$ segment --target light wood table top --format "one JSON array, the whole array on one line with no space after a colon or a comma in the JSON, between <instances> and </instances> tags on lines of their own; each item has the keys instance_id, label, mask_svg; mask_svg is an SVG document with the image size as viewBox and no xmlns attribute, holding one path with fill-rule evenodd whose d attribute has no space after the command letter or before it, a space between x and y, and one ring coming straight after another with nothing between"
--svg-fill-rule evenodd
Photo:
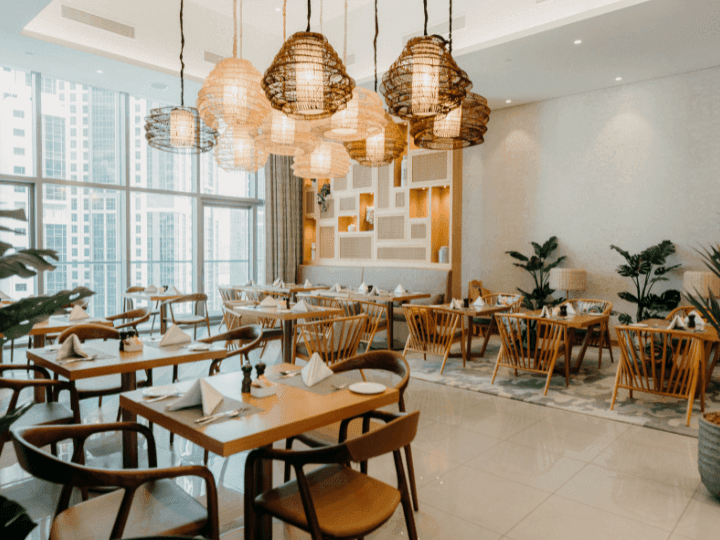
<instances>
[{"instance_id":1,"label":"light wood table top","mask_svg":"<svg viewBox=\"0 0 720 540\"><path fill-rule=\"evenodd\" d=\"M451 308L449 303L447 304L433 305L428 307L436 307L455 312L467 317L488 317L493 314L510 310L513 306L509 305L487 305L480 308L476 308L471 304L469 308Z\"/></svg>"},{"instance_id":2,"label":"light wood table top","mask_svg":"<svg viewBox=\"0 0 720 540\"><path fill-rule=\"evenodd\" d=\"M323 396L278 382L277 395L264 398L255 398L240 392L243 375L240 371L208 377L212 385L226 397L259 407L263 412L199 427L191 426L182 420L183 411L170 412L166 410L168 400L148 404L143 398L142 391L136 391L120 394L120 406L165 428L218 455L225 457L244 451L267 445L318 428L397 402L400 394L395 388L387 388L383 393L374 395L359 395L345 389ZM266 373L273 374L281 370L299 369L296 365L280 364L268 367ZM188 388L194 381L187 381L175 385L182 389Z\"/></svg>"},{"instance_id":3,"label":"light wood table top","mask_svg":"<svg viewBox=\"0 0 720 540\"><path fill-rule=\"evenodd\" d=\"M553 316L548 319L560 323L570 328L585 328L599 324L605 319L609 319L609 314L581 313L577 313L574 315L568 315L567 317ZM536 317L540 317L541 309L527 312L528 315Z\"/></svg>"},{"instance_id":4,"label":"light wood table top","mask_svg":"<svg viewBox=\"0 0 720 540\"><path fill-rule=\"evenodd\" d=\"M321 317L330 317L343 315L343 310L339 308L335 308L312 306L308 306L311 311L295 313L285 308L271 307L263 307L256 304L249 303L244 305L239 305L233 306L233 311L242 315L250 315L263 318L270 318L285 321L290 321L307 318L309 315L314 318Z\"/></svg>"},{"instance_id":5,"label":"light wood table top","mask_svg":"<svg viewBox=\"0 0 720 540\"><path fill-rule=\"evenodd\" d=\"M690 334L692 337L700 339L704 341L716 342L720 342L717 332L711 324L706 323L703 331L695 330L687 330L677 329L673 331L684 334ZM670 321L663 319L648 319L641 322L647 326L647 328L654 329L667 329L670 324ZM641 326L628 325L640 329L646 328Z\"/></svg>"},{"instance_id":6,"label":"light wood table top","mask_svg":"<svg viewBox=\"0 0 720 540\"><path fill-rule=\"evenodd\" d=\"M141 301L151 302L171 300L172 299L179 298L184 295L179 294L157 293L136 292L132 293L124 293L123 296L125 298Z\"/></svg>"},{"instance_id":7,"label":"light wood table top","mask_svg":"<svg viewBox=\"0 0 720 540\"><path fill-rule=\"evenodd\" d=\"M78 321L69 321L69 315L63 315L61 316L52 316L44 322L35 324L29 334L30 336L45 335L55 333L60 333L76 325L83 324L94 324L106 326L113 326L113 322L100 318L95 318L91 317Z\"/></svg>"},{"instance_id":8,"label":"light wood table top","mask_svg":"<svg viewBox=\"0 0 720 540\"><path fill-rule=\"evenodd\" d=\"M61 363L56 360L57 350L50 351L45 348L27 350L27 357L36 364L46 368L72 381L76 380L115 374L120 374L185 363L222 358L226 358L226 350L223 344L214 345L210 350L191 351L185 346L177 346L159 347L157 343L153 344L146 342L142 351L136 352L129 352L119 351L119 340L87 340L82 347L100 353L105 357L90 361L83 361L68 363Z\"/></svg>"},{"instance_id":9,"label":"light wood table top","mask_svg":"<svg viewBox=\"0 0 720 540\"><path fill-rule=\"evenodd\" d=\"M248 285L242 286L238 285L230 287L231 289L239 291L250 291L271 292L289 294L293 294L316 290L326 289L329 287L323 286L315 286L305 287L304 285L296 284L287 284L283 287L275 287L271 285Z\"/></svg>"},{"instance_id":10,"label":"light wood table top","mask_svg":"<svg viewBox=\"0 0 720 540\"><path fill-rule=\"evenodd\" d=\"M403 294L396 294L392 292L381 293L380 295L362 294L353 289L342 289L341 292L332 292L327 289L315 294L301 293L298 294L299 297L312 296L319 296L342 299L350 299L380 302L400 302L402 303L417 299L430 298L432 294L419 292L407 292Z\"/></svg>"}]
</instances>

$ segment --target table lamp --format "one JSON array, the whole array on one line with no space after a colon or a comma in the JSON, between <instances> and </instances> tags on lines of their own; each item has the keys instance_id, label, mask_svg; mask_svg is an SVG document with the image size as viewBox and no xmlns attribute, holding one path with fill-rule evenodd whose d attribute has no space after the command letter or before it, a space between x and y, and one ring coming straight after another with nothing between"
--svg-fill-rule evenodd
<instances>
[{"instance_id":1,"label":"table lamp","mask_svg":"<svg viewBox=\"0 0 720 540\"><path fill-rule=\"evenodd\" d=\"M550 270L549 275L549 287L555 290L566 290L566 300L569 300L569 291L585 291L587 284L587 274L585 270L579 269L555 268Z\"/></svg>"},{"instance_id":2,"label":"table lamp","mask_svg":"<svg viewBox=\"0 0 720 540\"><path fill-rule=\"evenodd\" d=\"M683 284L685 291L689 294L698 295L706 300L710 298L711 293L716 298L720 297L720 279L714 273L707 271L685 271L683 278Z\"/></svg>"}]
</instances>

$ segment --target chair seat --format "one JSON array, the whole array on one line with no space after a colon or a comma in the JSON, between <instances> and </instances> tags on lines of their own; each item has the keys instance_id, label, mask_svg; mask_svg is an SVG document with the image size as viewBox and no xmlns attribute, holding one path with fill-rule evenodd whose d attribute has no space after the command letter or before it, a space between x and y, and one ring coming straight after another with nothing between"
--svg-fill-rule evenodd
<instances>
[{"instance_id":1,"label":"chair seat","mask_svg":"<svg viewBox=\"0 0 720 540\"><path fill-rule=\"evenodd\" d=\"M200 503L185 492L173 480L166 479L145 484L136 492L122 538L127 538L160 535L194 535L207 523L207 510ZM55 540L92 540L100 538L109 538L122 500L124 490L117 490L71 507L59 514L52 525L51 537Z\"/></svg>"},{"instance_id":2,"label":"chair seat","mask_svg":"<svg viewBox=\"0 0 720 540\"><path fill-rule=\"evenodd\" d=\"M57 402L48 402L34 405L14 423L14 426L27 426L51 424L73 423L73 412L65 406Z\"/></svg>"},{"instance_id":3,"label":"chair seat","mask_svg":"<svg viewBox=\"0 0 720 540\"><path fill-rule=\"evenodd\" d=\"M393 514L401 499L400 493L396 488L342 465L325 465L306 474L317 515L320 528L325 536L340 538L356 538L366 534L386 522ZM297 482L293 480L260 495L255 500L256 506L290 524L306 530L308 525L299 492ZM352 500L352 506L347 503Z\"/></svg>"},{"instance_id":4,"label":"chair seat","mask_svg":"<svg viewBox=\"0 0 720 540\"><path fill-rule=\"evenodd\" d=\"M489 325L491 321L491 318L487 317L473 317L472 319L474 324L485 325Z\"/></svg>"},{"instance_id":5,"label":"chair seat","mask_svg":"<svg viewBox=\"0 0 720 540\"><path fill-rule=\"evenodd\" d=\"M206 321L205 316L184 316L182 317L175 317L175 324L180 325L198 324Z\"/></svg>"},{"instance_id":6,"label":"chair seat","mask_svg":"<svg viewBox=\"0 0 720 540\"><path fill-rule=\"evenodd\" d=\"M341 423L339 422L304 433L295 438L297 440L313 448L338 444L340 428ZM362 434L362 421L356 420L349 423L347 435L348 440L358 437ZM384 424L374 421L370 421L370 431L380 428Z\"/></svg>"}]
</instances>

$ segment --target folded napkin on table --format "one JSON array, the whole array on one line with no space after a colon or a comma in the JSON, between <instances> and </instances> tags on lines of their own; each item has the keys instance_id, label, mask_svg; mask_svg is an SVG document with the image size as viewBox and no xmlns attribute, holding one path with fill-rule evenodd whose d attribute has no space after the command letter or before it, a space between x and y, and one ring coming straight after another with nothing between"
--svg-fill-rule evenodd
<instances>
[{"instance_id":1,"label":"folded napkin on table","mask_svg":"<svg viewBox=\"0 0 720 540\"><path fill-rule=\"evenodd\" d=\"M210 415L218 406L223 400L223 395L210 384L210 383L203 379L199 379L185 392L176 400L167 406L167 411L176 411L180 409L202 405L203 415Z\"/></svg>"},{"instance_id":2,"label":"folded napkin on table","mask_svg":"<svg viewBox=\"0 0 720 540\"><path fill-rule=\"evenodd\" d=\"M381 294L381 293L380 289L376 286L372 288L372 290L367 294L370 296L380 296Z\"/></svg>"},{"instance_id":3,"label":"folded napkin on table","mask_svg":"<svg viewBox=\"0 0 720 540\"><path fill-rule=\"evenodd\" d=\"M159 343L159 346L163 346L178 345L192 342L191 337L177 326L173 324L167 331Z\"/></svg>"},{"instance_id":4,"label":"folded napkin on table","mask_svg":"<svg viewBox=\"0 0 720 540\"><path fill-rule=\"evenodd\" d=\"M456 299L452 299L450 303L450 309L463 309L463 302L460 300Z\"/></svg>"},{"instance_id":5,"label":"folded napkin on table","mask_svg":"<svg viewBox=\"0 0 720 540\"><path fill-rule=\"evenodd\" d=\"M277 307L278 303L274 297L270 296L266 296L259 304L260 306L265 307Z\"/></svg>"},{"instance_id":6,"label":"folded napkin on table","mask_svg":"<svg viewBox=\"0 0 720 540\"><path fill-rule=\"evenodd\" d=\"M174 295L178 295L182 296L182 293L173 285L174 286L170 286L167 292L170 294Z\"/></svg>"},{"instance_id":7,"label":"folded napkin on table","mask_svg":"<svg viewBox=\"0 0 720 540\"><path fill-rule=\"evenodd\" d=\"M304 287L307 288L313 287L311 283L307 278L304 284Z\"/></svg>"},{"instance_id":8,"label":"folded napkin on table","mask_svg":"<svg viewBox=\"0 0 720 540\"><path fill-rule=\"evenodd\" d=\"M314 296L318 296L321 294L321 290L319 289L315 289L306 294L308 294Z\"/></svg>"},{"instance_id":9,"label":"folded napkin on table","mask_svg":"<svg viewBox=\"0 0 720 540\"><path fill-rule=\"evenodd\" d=\"M550 318L551 316L550 310L549 310L547 306L543 306L542 310L539 316L539 317L544 318Z\"/></svg>"},{"instance_id":10,"label":"folded napkin on table","mask_svg":"<svg viewBox=\"0 0 720 540\"><path fill-rule=\"evenodd\" d=\"M367 294L368 292L368 286L367 286L364 281L359 287L358 290L359 293L363 294Z\"/></svg>"},{"instance_id":11,"label":"folded napkin on table","mask_svg":"<svg viewBox=\"0 0 720 540\"><path fill-rule=\"evenodd\" d=\"M73 306L73 307L69 317L69 320L73 322L82 320L90 318L90 315L78 305Z\"/></svg>"},{"instance_id":12,"label":"folded napkin on table","mask_svg":"<svg viewBox=\"0 0 720 540\"><path fill-rule=\"evenodd\" d=\"M61 361L66 359L79 358L77 357L90 359L91 355L82 349L81 343L76 334L71 334L62 344L56 355L56 360Z\"/></svg>"},{"instance_id":13,"label":"folded napkin on table","mask_svg":"<svg viewBox=\"0 0 720 540\"><path fill-rule=\"evenodd\" d=\"M309 307L303 300L299 300L291 309L290 311L294 313L306 313L310 311Z\"/></svg>"},{"instance_id":14,"label":"folded napkin on table","mask_svg":"<svg viewBox=\"0 0 720 540\"><path fill-rule=\"evenodd\" d=\"M706 323L702 316L697 310L693 310L684 320L685 324L687 325L689 321L689 316L694 314L695 318L695 322L696 328L700 330L704 330Z\"/></svg>"},{"instance_id":15,"label":"folded napkin on table","mask_svg":"<svg viewBox=\"0 0 720 540\"><path fill-rule=\"evenodd\" d=\"M278 278L279 279L274 280L272 286L275 287L279 287L281 282L282 281Z\"/></svg>"},{"instance_id":16,"label":"folded napkin on table","mask_svg":"<svg viewBox=\"0 0 720 540\"><path fill-rule=\"evenodd\" d=\"M252 279L248 281L245 286L254 286L255 284L254 280Z\"/></svg>"},{"instance_id":17,"label":"folded napkin on table","mask_svg":"<svg viewBox=\"0 0 720 540\"><path fill-rule=\"evenodd\" d=\"M2 291L0 291L0 300L10 300L11 298L6 294Z\"/></svg>"},{"instance_id":18,"label":"folded napkin on table","mask_svg":"<svg viewBox=\"0 0 720 540\"><path fill-rule=\"evenodd\" d=\"M568 303L569 304L565 304L567 308L567 311L568 315L575 315L576 313L576 312L573 307L572 304Z\"/></svg>"},{"instance_id":19,"label":"folded napkin on table","mask_svg":"<svg viewBox=\"0 0 720 540\"><path fill-rule=\"evenodd\" d=\"M156 293L158 290L156 286L152 285L146 287L144 291L146 293Z\"/></svg>"},{"instance_id":20,"label":"folded napkin on table","mask_svg":"<svg viewBox=\"0 0 720 540\"><path fill-rule=\"evenodd\" d=\"M310 387L326 379L334 374L332 370L328 367L322 359L317 353L313 353L307 365L302 368L301 373L302 379L306 386Z\"/></svg>"},{"instance_id":21,"label":"folded napkin on table","mask_svg":"<svg viewBox=\"0 0 720 540\"><path fill-rule=\"evenodd\" d=\"M341 290L341 286L340 285L336 283L332 288L331 286L330 292L338 292L338 294Z\"/></svg>"},{"instance_id":22,"label":"folded napkin on table","mask_svg":"<svg viewBox=\"0 0 720 540\"><path fill-rule=\"evenodd\" d=\"M683 319L676 315L671 322L668 327L668 329L674 329L687 330L687 327Z\"/></svg>"},{"instance_id":23,"label":"folded napkin on table","mask_svg":"<svg viewBox=\"0 0 720 540\"><path fill-rule=\"evenodd\" d=\"M397 295L402 295L408 293L400 283L393 292Z\"/></svg>"},{"instance_id":24,"label":"folded napkin on table","mask_svg":"<svg viewBox=\"0 0 720 540\"><path fill-rule=\"evenodd\" d=\"M473 302L473 306L478 307L485 307L486 305L486 304L482 298L483 297L479 297Z\"/></svg>"}]
</instances>

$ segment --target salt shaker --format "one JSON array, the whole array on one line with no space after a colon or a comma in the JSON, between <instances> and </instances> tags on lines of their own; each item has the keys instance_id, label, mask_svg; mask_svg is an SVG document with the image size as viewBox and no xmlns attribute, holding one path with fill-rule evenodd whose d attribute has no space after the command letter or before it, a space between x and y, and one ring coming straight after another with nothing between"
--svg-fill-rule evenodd
<instances>
[{"instance_id":1,"label":"salt shaker","mask_svg":"<svg viewBox=\"0 0 720 540\"><path fill-rule=\"evenodd\" d=\"M265 370L266 368L266 364L262 362L258 362L255 367L256 371L257 378L259 378L264 375Z\"/></svg>"},{"instance_id":2,"label":"salt shaker","mask_svg":"<svg viewBox=\"0 0 720 540\"><path fill-rule=\"evenodd\" d=\"M251 377L252 367L250 364L245 364L240 368L243 372L244 376L243 377L241 389L241 393L251 393L251 387L252 381Z\"/></svg>"}]
</instances>

